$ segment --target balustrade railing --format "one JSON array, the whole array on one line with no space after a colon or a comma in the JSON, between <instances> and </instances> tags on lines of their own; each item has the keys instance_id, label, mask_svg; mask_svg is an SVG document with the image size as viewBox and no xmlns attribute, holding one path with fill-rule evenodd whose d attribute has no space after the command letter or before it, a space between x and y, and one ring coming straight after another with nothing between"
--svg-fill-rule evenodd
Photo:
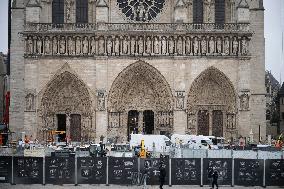
<instances>
[{"instance_id":1,"label":"balustrade railing","mask_svg":"<svg viewBox=\"0 0 284 189\"><path fill-rule=\"evenodd\" d=\"M66 23L62 24L44 23L30 23L25 25L25 32L66 32L70 31L75 32L81 32L104 31L141 31L164 32L176 32L180 31L191 32L249 32L250 28L250 24L230 23L223 24L211 23L196 24L192 23L99 23L95 24L87 23Z\"/></svg>"}]
</instances>

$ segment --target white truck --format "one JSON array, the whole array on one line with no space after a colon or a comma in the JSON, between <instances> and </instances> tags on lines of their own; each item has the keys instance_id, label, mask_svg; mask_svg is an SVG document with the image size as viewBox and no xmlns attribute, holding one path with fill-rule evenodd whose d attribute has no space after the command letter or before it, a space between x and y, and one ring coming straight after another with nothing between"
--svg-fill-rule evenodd
<instances>
[{"instance_id":1,"label":"white truck","mask_svg":"<svg viewBox=\"0 0 284 189\"><path fill-rule=\"evenodd\" d=\"M152 152L154 151L160 153L165 153L169 152L171 144L171 142L169 138L167 136L163 135L149 135L135 134L131 134L130 145L131 148L133 149L141 144L141 140L144 140L145 148L147 151Z\"/></svg>"},{"instance_id":2,"label":"white truck","mask_svg":"<svg viewBox=\"0 0 284 189\"><path fill-rule=\"evenodd\" d=\"M218 149L218 146L214 145L213 143L208 136L198 135L189 135L173 134L171 137L171 142L177 146L182 145L186 147L186 148L199 149Z\"/></svg>"}]
</instances>

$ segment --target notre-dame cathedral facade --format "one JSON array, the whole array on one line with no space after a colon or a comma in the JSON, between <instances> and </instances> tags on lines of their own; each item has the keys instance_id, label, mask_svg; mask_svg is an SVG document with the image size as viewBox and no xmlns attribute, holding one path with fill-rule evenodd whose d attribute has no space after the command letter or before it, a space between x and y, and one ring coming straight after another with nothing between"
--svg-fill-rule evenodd
<instances>
[{"instance_id":1,"label":"notre-dame cathedral facade","mask_svg":"<svg viewBox=\"0 0 284 189\"><path fill-rule=\"evenodd\" d=\"M174 133L222 136L228 138L249 137L252 131L257 141L260 132L261 139L265 139L265 120L264 9L262 0L14 0L12 7L11 82L10 129L19 134L23 132L39 139L45 139L49 130L62 130L74 141L84 141L106 139L118 142L127 142L131 133L162 134Z\"/></svg>"}]
</instances>

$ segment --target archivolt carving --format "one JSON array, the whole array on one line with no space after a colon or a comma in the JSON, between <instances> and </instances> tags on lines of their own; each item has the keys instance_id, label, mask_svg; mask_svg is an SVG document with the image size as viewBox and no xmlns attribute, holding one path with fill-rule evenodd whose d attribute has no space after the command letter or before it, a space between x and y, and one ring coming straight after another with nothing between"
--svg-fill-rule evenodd
<instances>
[{"instance_id":1,"label":"archivolt carving","mask_svg":"<svg viewBox=\"0 0 284 189\"><path fill-rule=\"evenodd\" d=\"M67 71L57 76L48 84L47 88L44 93L42 98L41 105L47 112L54 113L58 112L67 113L71 113L85 115L89 115L91 112L91 102L88 90L83 82L71 73Z\"/></svg>"},{"instance_id":2,"label":"archivolt carving","mask_svg":"<svg viewBox=\"0 0 284 189\"><path fill-rule=\"evenodd\" d=\"M83 137L85 131L92 128L91 122L92 118L92 102L90 94L88 89L82 80L77 77L75 73L73 73L67 63L61 69L59 73L55 75L53 79L49 82L43 91L39 93L40 104L38 109L39 115L39 130L38 136L43 137L42 131L46 131L48 129L56 129L56 114L66 114L66 130L67 134L71 134L67 132L72 132L70 129L70 117L72 114L76 114L80 115L81 119L81 137Z\"/></svg>"},{"instance_id":3,"label":"archivolt carving","mask_svg":"<svg viewBox=\"0 0 284 189\"><path fill-rule=\"evenodd\" d=\"M207 133L210 128L214 135L213 130L214 129L222 132L217 134L229 137L228 136L232 131L236 132L236 126L234 120L236 116L236 97L233 85L225 75L220 71L214 67L210 67L199 75L195 80L192 85L189 92L188 97L187 105L188 111L188 117L187 132L195 135L198 130L198 126L202 129L198 131L202 133L204 128ZM211 117L207 123L201 121L199 124L196 122L198 115L200 111L206 111L209 117ZM214 114L214 111L221 111L219 118L218 120ZM214 117L219 121L217 125L211 121ZM222 125L225 125L226 130L222 129L225 127ZM223 117L224 114L225 120Z\"/></svg>"},{"instance_id":4,"label":"archivolt carving","mask_svg":"<svg viewBox=\"0 0 284 189\"><path fill-rule=\"evenodd\" d=\"M229 80L223 73L214 67L210 67L199 75L195 80L192 85L189 92L187 104L189 112L195 111L196 105L221 105L227 107L224 109L228 112L235 113L236 109L236 97L232 83Z\"/></svg>"},{"instance_id":5,"label":"archivolt carving","mask_svg":"<svg viewBox=\"0 0 284 189\"><path fill-rule=\"evenodd\" d=\"M140 61L136 63L131 65L121 72L115 80L113 84L109 93L108 102L108 107L109 111L115 112L128 110L135 109L147 110L148 109L160 111L168 111L173 110L173 97L170 88L165 79L155 68L144 62Z\"/></svg>"}]
</instances>

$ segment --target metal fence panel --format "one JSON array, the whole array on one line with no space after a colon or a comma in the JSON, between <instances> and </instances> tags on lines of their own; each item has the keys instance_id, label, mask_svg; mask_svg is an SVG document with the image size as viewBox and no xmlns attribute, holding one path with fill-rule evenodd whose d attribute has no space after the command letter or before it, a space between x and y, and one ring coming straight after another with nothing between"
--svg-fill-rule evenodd
<instances>
[{"instance_id":1,"label":"metal fence panel","mask_svg":"<svg viewBox=\"0 0 284 189\"><path fill-rule=\"evenodd\" d=\"M200 179L201 181L201 159L196 159L190 158L192 159L178 158L174 158L176 159L171 159L171 184L174 185L199 185L201 184Z\"/></svg>"},{"instance_id":2,"label":"metal fence panel","mask_svg":"<svg viewBox=\"0 0 284 189\"><path fill-rule=\"evenodd\" d=\"M43 182L43 158L41 157L14 157L13 166L14 183L17 184L42 184Z\"/></svg>"},{"instance_id":3,"label":"metal fence panel","mask_svg":"<svg viewBox=\"0 0 284 189\"><path fill-rule=\"evenodd\" d=\"M282 159L269 159L271 160L266 160L266 178L266 185L269 186L284 186L284 160Z\"/></svg>"},{"instance_id":4,"label":"metal fence panel","mask_svg":"<svg viewBox=\"0 0 284 189\"><path fill-rule=\"evenodd\" d=\"M137 158L123 158L113 157L109 157L109 168L108 166L109 174L109 184L118 184L131 185L133 182L134 176L136 172L138 175L138 163Z\"/></svg>"},{"instance_id":5,"label":"metal fence panel","mask_svg":"<svg viewBox=\"0 0 284 189\"><path fill-rule=\"evenodd\" d=\"M263 184L263 171L264 161L259 159L235 159L234 168L234 177L235 185L246 186L262 186Z\"/></svg>"},{"instance_id":6,"label":"metal fence panel","mask_svg":"<svg viewBox=\"0 0 284 189\"><path fill-rule=\"evenodd\" d=\"M232 159L222 158L207 158L203 159L203 184L206 185L210 185L212 182L212 176L214 171L217 171L218 175L218 184L221 185L231 185L232 183Z\"/></svg>"},{"instance_id":7,"label":"metal fence panel","mask_svg":"<svg viewBox=\"0 0 284 189\"><path fill-rule=\"evenodd\" d=\"M75 184L75 158L73 157L46 157L45 162L46 162L45 167L45 173L46 183L49 184L60 184L58 185L65 184Z\"/></svg>"},{"instance_id":8,"label":"metal fence panel","mask_svg":"<svg viewBox=\"0 0 284 189\"><path fill-rule=\"evenodd\" d=\"M106 158L102 158L98 157L99 158L85 157L78 157L77 162L78 162L77 165L78 184L106 184Z\"/></svg>"},{"instance_id":9,"label":"metal fence panel","mask_svg":"<svg viewBox=\"0 0 284 189\"><path fill-rule=\"evenodd\" d=\"M0 156L0 183L9 183L11 182L12 174L12 157L10 156Z\"/></svg>"}]
</instances>

